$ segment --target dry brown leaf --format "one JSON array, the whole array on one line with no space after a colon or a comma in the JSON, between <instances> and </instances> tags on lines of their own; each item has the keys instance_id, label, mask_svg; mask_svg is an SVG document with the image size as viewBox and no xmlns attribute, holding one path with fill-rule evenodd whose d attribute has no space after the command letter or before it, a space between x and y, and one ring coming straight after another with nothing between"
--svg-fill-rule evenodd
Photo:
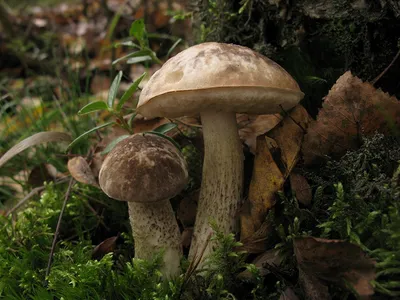
<instances>
[{"instance_id":1,"label":"dry brown leaf","mask_svg":"<svg viewBox=\"0 0 400 300\"><path fill-rule=\"evenodd\" d=\"M272 231L273 226L274 225L270 223L272 222L264 221L258 229L250 236L241 240L243 246L241 246L239 250L244 250L248 252L249 253L262 253L267 249L268 245L268 237Z\"/></svg>"},{"instance_id":2,"label":"dry brown leaf","mask_svg":"<svg viewBox=\"0 0 400 300\"><path fill-rule=\"evenodd\" d=\"M310 286L316 285L313 277L322 280L339 283L343 283L343 280L352 285L353 289L361 296L369 296L373 294L374 290L370 283L371 280L375 279L375 262L366 256L362 250L357 245L341 240L332 240L310 237L296 238L294 241L294 250L298 264L299 269L307 275L305 279L313 282Z\"/></svg>"},{"instance_id":3,"label":"dry brown leaf","mask_svg":"<svg viewBox=\"0 0 400 300\"><path fill-rule=\"evenodd\" d=\"M279 255L279 251L275 249L270 249L255 258L252 263L253 264L259 269L260 273L261 276L265 276L271 272L265 266L270 265L276 267L280 266L282 262L282 256ZM239 277L244 278L250 279L253 275L247 269L239 274Z\"/></svg>"},{"instance_id":4,"label":"dry brown leaf","mask_svg":"<svg viewBox=\"0 0 400 300\"><path fill-rule=\"evenodd\" d=\"M280 297L279 300L299 300L299 299L292 289L289 287L287 287L283 292ZM322 300L322 298L319 299Z\"/></svg>"},{"instance_id":5,"label":"dry brown leaf","mask_svg":"<svg viewBox=\"0 0 400 300\"><path fill-rule=\"evenodd\" d=\"M269 209L273 207L275 203L275 193L282 189L284 183L297 161L304 134L304 130L307 126L309 118L308 114L302 106L298 105L280 123L265 136L261 136L257 138L257 145L252 178L249 190L249 213L242 212L241 217L241 240L251 244L251 238L259 229L264 221ZM257 237L258 240L263 237Z\"/></svg>"},{"instance_id":6,"label":"dry brown leaf","mask_svg":"<svg viewBox=\"0 0 400 300\"><path fill-rule=\"evenodd\" d=\"M114 251L116 246L116 242L119 236L116 236L108 238L95 247L92 252L92 258L98 260L105 256L106 254Z\"/></svg>"},{"instance_id":7,"label":"dry brown leaf","mask_svg":"<svg viewBox=\"0 0 400 300\"><path fill-rule=\"evenodd\" d=\"M368 82L363 82L348 71L341 76L325 98L322 107L317 116L317 121L312 122L305 137L302 150L305 164L308 165L324 160L327 155L337 158L344 154L348 150L355 149L360 146L360 139L362 135L372 135L377 131L384 134L390 133L399 135L400 117L400 102L394 97L390 97L388 94L376 89Z\"/></svg>"},{"instance_id":8,"label":"dry brown leaf","mask_svg":"<svg viewBox=\"0 0 400 300\"><path fill-rule=\"evenodd\" d=\"M86 184L94 186L99 187L99 186L91 169L89 165L83 157L79 156L73 158L68 161L68 169L72 177L77 181Z\"/></svg>"},{"instance_id":9,"label":"dry brown leaf","mask_svg":"<svg viewBox=\"0 0 400 300\"><path fill-rule=\"evenodd\" d=\"M254 154L256 153L256 141L258 136L262 135L271 130L278 124L280 123L283 117L279 114L257 115L241 114L237 114L237 121L239 129L239 135L241 140L249 146L250 151Z\"/></svg>"},{"instance_id":10,"label":"dry brown leaf","mask_svg":"<svg viewBox=\"0 0 400 300\"><path fill-rule=\"evenodd\" d=\"M249 239L261 226L269 209L273 207L275 203L275 193L281 189L285 180L280 170L274 160L268 146L267 141L265 136L261 136L257 138L257 149L255 157L252 178L250 185L248 200L249 206L249 212L242 212L240 220L241 222L241 240L243 241Z\"/></svg>"},{"instance_id":11,"label":"dry brown leaf","mask_svg":"<svg viewBox=\"0 0 400 300\"><path fill-rule=\"evenodd\" d=\"M299 281L304 290L306 297L306 299L313 300L327 300L331 299L327 285L315 275L304 272L299 266Z\"/></svg>"},{"instance_id":12,"label":"dry brown leaf","mask_svg":"<svg viewBox=\"0 0 400 300\"><path fill-rule=\"evenodd\" d=\"M277 125L274 129L267 133L267 136L273 139L279 145L278 153L275 154L275 149L270 149L283 174L286 179L297 162L306 130L309 124L310 118L307 112L303 106L298 105L284 118L282 122Z\"/></svg>"},{"instance_id":13,"label":"dry brown leaf","mask_svg":"<svg viewBox=\"0 0 400 300\"><path fill-rule=\"evenodd\" d=\"M297 200L302 204L306 206L310 206L312 199L312 190L305 177L295 172L291 172L289 179L290 181L291 189L295 194Z\"/></svg>"}]
</instances>

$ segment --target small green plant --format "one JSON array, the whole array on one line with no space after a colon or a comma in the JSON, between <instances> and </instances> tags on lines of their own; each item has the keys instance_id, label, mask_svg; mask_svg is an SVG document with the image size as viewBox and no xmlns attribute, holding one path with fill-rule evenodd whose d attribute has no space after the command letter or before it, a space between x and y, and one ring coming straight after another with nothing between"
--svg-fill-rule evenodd
<instances>
[{"instance_id":1,"label":"small green plant","mask_svg":"<svg viewBox=\"0 0 400 300\"><path fill-rule=\"evenodd\" d=\"M115 124L126 130L129 134L133 133L132 123L136 115L135 109L138 101L133 102L133 108L125 108L124 104L131 99L133 95L138 89L140 83L146 75L146 72L136 79L116 103L117 94L123 75L122 71L118 72L110 87L107 102L101 101L90 102L79 110L78 114L83 115L99 111L107 111L115 120L97 126L85 132L76 138L68 147L69 150L88 135L100 129L111 126ZM128 64L142 63L151 61L152 63L162 64L162 61L157 57L156 53L149 48L149 40L147 31L143 19L138 19L132 23L129 33L130 37L136 39L137 43L130 41L116 44L115 46L126 46L134 48L138 50L116 60L112 63L115 64L126 59ZM151 132L168 139L179 148L175 141L164 134L176 127L176 124L171 123L162 125ZM129 135L123 135L111 142L103 152L103 154L108 152L119 142ZM169 55L181 40L177 40L167 53ZM126 121L124 116L130 114L130 118Z\"/></svg>"}]
</instances>

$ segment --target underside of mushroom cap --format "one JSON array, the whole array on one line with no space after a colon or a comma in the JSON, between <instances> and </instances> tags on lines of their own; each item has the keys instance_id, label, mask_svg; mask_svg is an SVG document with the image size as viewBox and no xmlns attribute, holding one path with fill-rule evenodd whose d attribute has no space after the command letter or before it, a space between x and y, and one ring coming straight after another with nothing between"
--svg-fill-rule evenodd
<instances>
[{"instance_id":1,"label":"underside of mushroom cap","mask_svg":"<svg viewBox=\"0 0 400 300\"><path fill-rule=\"evenodd\" d=\"M107 156L102 165L99 175L99 182L102 189L108 196L117 200L146 203L156 202L174 197L187 185L188 173L186 163L182 154L174 145L165 138L152 134L141 134L133 135L119 142Z\"/></svg>"},{"instance_id":2,"label":"underside of mushroom cap","mask_svg":"<svg viewBox=\"0 0 400 300\"><path fill-rule=\"evenodd\" d=\"M255 113L259 114L279 112L283 109L289 109L296 105L304 96L295 80L281 67L273 61L246 47L230 44L210 42L201 44L188 48L170 59L151 77L141 93L137 109L139 113L146 117L162 116L167 117L175 117L197 113L210 109L218 111L228 111L242 113Z\"/></svg>"}]
</instances>

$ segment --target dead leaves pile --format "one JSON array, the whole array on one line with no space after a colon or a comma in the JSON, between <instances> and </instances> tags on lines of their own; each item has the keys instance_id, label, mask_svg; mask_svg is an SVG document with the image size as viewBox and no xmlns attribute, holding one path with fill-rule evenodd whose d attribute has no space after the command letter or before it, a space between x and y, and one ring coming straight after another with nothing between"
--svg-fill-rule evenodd
<instances>
[{"instance_id":1,"label":"dead leaves pile","mask_svg":"<svg viewBox=\"0 0 400 300\"><path fill-rule=\"evenodd\" d=\"M323 299L330 299L327 286L324 281L340 284L344 287L349 286L362 297L371 296L374 292L373 288L369 282L375 278L375 263L372 259L368 258L358 246L342 240L330 240L311 237L299 238L294 240L294 250L298 265L299 273L299 278L308 299L312 300Z\"/></svg>"},{"instance_id":2,"label":"dead leaves pile","mask_svg":"<svg viewBox=\"0 0 400 300\"><path fill-rule=\"evenodd\" d=\"M373 135L376 131L383 134L396 135L400 135L400 108L398 99L374 88L371 84L362 82L359 78L354 77L349 70L339 78L328 94L324 99L323 106L318 115L317 120L311 123L304 141L302 148L304 163L308 165L319 162L328 156L337 158L344 154L347 150L356 149L360 146L362 135L368 136Z\"/></svg>"},{"instance_id":3,"label":"dead leaves pile","mask_svg":"<svg viewBox=\"0 0 400 300\"><path fill-rule=\"evenodd\" d=\"M268 214L275 204L276 193L282 190L285 182L289 179L291 189L299 203L305 207L310 207L312 203L312 190L306 178L294 171L295 165L311 166L330 157L339 158L349 150L357 149L361 144L363 136L370 136L377 132L394 136L400 136L400 105L398 99L376 89L369 82L363 82L348 71L339 78L326 97L315 121L310 118L304 108L298 106L277 125L273 126L268 132L257 137L254 166L248 197L241 211L241 240L244 245L241 249L245 249L250 253L262 253L253 261L259 269L265 273L264 265L279 261L279 257L271 254L268 238L273 229L267 218ZM294 239L293 245L299 273L299 282L308 299L331 299L328 289L328 282L354 291L361 297L369 297L375 292L370 282L375 279L375 262L366 256L359 247L346 241L321 239L312 237L304 237ZM298 299L292 289L288 288L281 296L281 299Z\"/></svg>"}]
</instances>

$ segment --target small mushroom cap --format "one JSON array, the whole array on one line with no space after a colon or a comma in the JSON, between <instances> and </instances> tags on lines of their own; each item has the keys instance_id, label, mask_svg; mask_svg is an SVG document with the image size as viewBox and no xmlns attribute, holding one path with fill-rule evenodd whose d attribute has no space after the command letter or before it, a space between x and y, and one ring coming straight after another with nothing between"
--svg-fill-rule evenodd
<instances>
[{"instance_id":1,"label":"small mushroom cap","mask_svg":"<svg viewBox=\"0 0 400 300\"><path fill-rule=\"evenodd\" d=\"M188 180L188 175L187 166L184 158L180 151L171 142L164 138L153 134L135 134L123 140L117 144L107 156L102 165L99 175L99 184L103 191L110 197L118 200L125 201L145 203L151 203L171 198L178 194L186 185Z\"/></svg>"},{"instance_id":2,"label":"small mushroom cap","mask_svg":"<svg viewBox=\"0 0 400 300\"><path fill-rule=\"evenodd\" d=\"M243 113L260 114L277 113L284 109L289 109L295 106L304 96L295 80L281 67L277 63L246 47L230 44L210 42L196 45L185 50L170 59L153 75L145 86L140 95L137 111L145 117L176 117L195 114L205 110L210 110Z\"/></svg>"}]
</instances>

